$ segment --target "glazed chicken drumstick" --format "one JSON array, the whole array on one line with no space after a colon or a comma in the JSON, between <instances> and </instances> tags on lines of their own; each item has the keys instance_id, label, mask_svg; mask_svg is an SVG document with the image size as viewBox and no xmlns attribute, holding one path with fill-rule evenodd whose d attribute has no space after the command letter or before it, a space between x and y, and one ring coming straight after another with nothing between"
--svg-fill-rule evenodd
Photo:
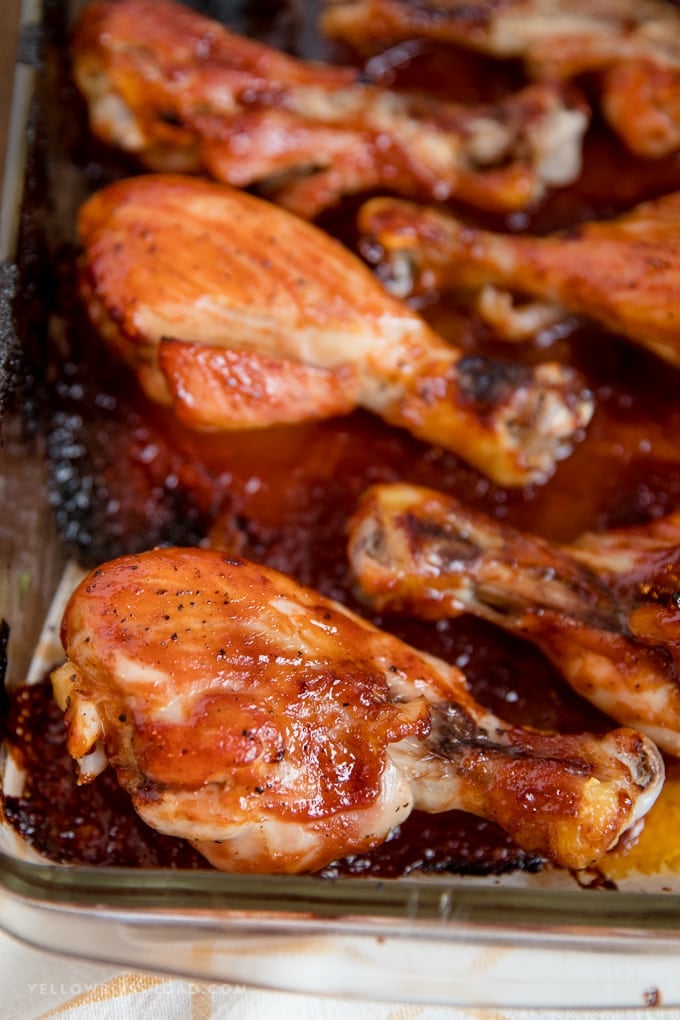
<instances>
[{"instance_id":1,"label":"glazed chicken drumstick","mask_svg":"<svg viewBox=\"0 0 680 1020\"><path fill-rule=\"evenodd\" d=\"M375 199L363 205L359 217L363 249L388 289L402 297L425 290L454 290L472 297L478 312L505 339L528 339L545 327L568 319L571 313L590 318L646 348L673 365L680 365L680 323L676 313L680 292L680 192L641 204L625 215L610 221L593 221L547 237L505 235L469 227L447 213L395 199Z\"/></svg>"},{"instance_id":2,"label":"glazed chicken drumstick","mask_svg":"<svg viewBox=\"0 0 680 1020\"><path fill-rule=\"evenodd\" d=\"M81 781L89 781L110 762L140 815L157 830L186 838L218 868L237 871L290 872L318 869L339 857L377 846L415 807L434 813L460 807L501 824L520 846L569 867L583 868L602 855L655 800L663 779L663 764L655 745L634 730L618 729L603 736L543 734L507 724L474 701L459 670L413 649L331 601L276 572L213 550L163 549L115 560L90 573L72 596L63 618L62 635L68 661L52 675L57 701L66 711L69 751L79 762Z\"/></svg>"},{"instance_id":3,"label":"glazed chicken drumstick","mask_svg":"<svg viewBox=\"0 0 680 1020\"><path fill-rule=\"evenodd\" d=\"M435 620L469 612L533 641L560 670L574 690L619 722L643 730L664 750L680 756L680 512L647 525L584 535L570 545L557 545L510 527L463 505L453 497L414 485L376 485L367 491L351 525L350 559L363 591L376 607L401 610Z\"/></svg>"},{"instance_id":4,"label":"glazed chicken drumstick","mask_svg":"<svg viewBox=\"0 0 680 1020\"><path fill-rule=\"evenodd\" d=\"M588 107L572 88L559 83L537 83L493 106L465 107L421 96L398 93L360 81L360 71L300 61L262 44L231 33L221 25L167 0L96 0L84 9L74 37L74 76L88 103L92 130L101 138L138 155L152 170L203 172L238 187L262 182L271 197L301 215L311 218L346 194L379 188L414 197L442 200L452 195L491 210L520 208L540 198L549 187L568 183L579 177L582 140L589 118Z\"/></svg>"},{"instance_id":5,"label":"glazed chicken drumstick","mask_svg":"<svg viewBox=\"0 0 680 1020\"><path fill-rule=\"evenodd\" d=\"M363 263L324 232L280 208L226 186L183 177L152 175L115 183L94 195L81 209L77 226L84 246L82 288L91 317L114 350L132 365L150 398L172 404L178 416L194 428L212 430L253 427L343 414L360 405L419 437L452 450L503 484L515 485L547 478L589 419L593 401L576 372L551 362L532 368L465 355L439 338L420 317L386 293Z\"/></svg>"},{"instance_id":6,"label":"glazed chicken drumstick","mask_svg":"<svg viewBox=\"0 0 680 1020\"><path fill-rule=\"evenodd\" d=\"M654 158L669 154L680 148L680 10L664 0L448 0L327 0L321 26L329 35L346 40L357 52L376 51L392 43L411 38L429 38L459 45L503 59L522 58L529 74L535 78L566 79L588 72L598 72L602 106L607 120L629 148L640 156Z\"/></svg>"}]
</instances>

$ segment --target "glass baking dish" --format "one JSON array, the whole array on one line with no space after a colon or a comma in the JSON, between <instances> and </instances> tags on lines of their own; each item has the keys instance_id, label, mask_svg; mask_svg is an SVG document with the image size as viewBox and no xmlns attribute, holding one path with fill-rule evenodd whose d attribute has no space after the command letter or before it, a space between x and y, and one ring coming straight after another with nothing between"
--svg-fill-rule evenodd
<instances>
[{"instance_id":1,"label":"glass baking dish","mask_svg":"<svg viewBox=\"0 0 680 1020\"><path fill-rule=\"evenodd\" d=\"M634 876L617 891L581 887L572 876L554 871L489 878L411 877L395 880L231 875L214 872L141 870L54 865L30 853L7 824L0 825L0 925L15 937L47 950L169 973L291 991L473 1006L578 1007L680 1006L680 883L666 875ZM6 685L16 685L60 655L55 633L64 594L74 582L53 524L44 465L44 441L32 412L42 383L25 386L26 367L38 362L49 310L40 298L42 274L46 273L44 235L53 223L72 221L80 187L76 169L53 160L49 73L39 61L39 36L48 46L63 47L67 26L81 4L24 2L2 205L2 257L1 364L6 395L0 463L2 582L0 586L0 613L8 625ZM5 760L4 782L15 781Z\"/></svg>"}]
</instances>

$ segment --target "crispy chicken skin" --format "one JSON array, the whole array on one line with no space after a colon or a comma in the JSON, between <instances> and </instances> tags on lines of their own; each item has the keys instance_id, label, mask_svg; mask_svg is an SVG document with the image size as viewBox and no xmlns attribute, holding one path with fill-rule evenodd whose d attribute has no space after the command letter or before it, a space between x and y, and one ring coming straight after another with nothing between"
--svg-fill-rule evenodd
<instances>
[{"instance_id":1,"label":"crispy chicken skin","mask_svg":"<svg viewBox=\"0 0 680 1020\"><path fill-rule=\"evenodd\" d=\"M359 218L363 249L389 290L403 297L424 290L453 289L473 296L479 314L493 325L499 335L512 340L535 336L544 326L567 320L571 313L592 318L611 331L627 337L672 364L680 366L680 319L677 312L680 295L680 193L673 193L642 204L615 220L590 222L547 237L507 235L471 228L447 213L398 200L375 199L362 206ZM517 307L512 297L522 295Z\"/></svg>"},{"instance_id":2,"label":"crispy chicken skin","mask_svg":"<svg viewBox=\"0 0 680 1020\"><path fill-rule=\"evenodd\" d=\"M80 762L81 781L89 781L110 761L141 817L158 830L188 838L214 865L225 870L288 872L317 869L338 857L376 846L416 807L433 813L459 807L500 823L522 847L578 869L598 859L655 800L663 780L663 763L653 743L639 733L621 728L603 736L542 734L509 725L473 700L462 674L455 668L415 650L284 575L213 550L167 548L111 561L90 574L73 594L63 618L62 639L69 660L52 675L57 700L66 713L69 752Z\"/></svg>"},{"instance_id":3,"label":"crispy chicken skin","mask_svg":"<svg viewBox=\"0 0 680 1020\"><path fill-rule=\"evenodd\" d=\"M362 406L423 439L449 448L503 484L518 485L547 478L592 414L592 398L575 372L551 362L532 368L462 354L435 334L418 315L386 293L359 259L319 229L273 205L225 186L184 177L150 175L116 183L95 194L79 211L78 230L84 246L82 292L94 322L112 348L134 367L141 384L151 399L172 404L177 415L193 428L221 430L327 417Z\"/></svg>"},{"instance_id":4,"label":"crispy chicken skin","mask_svg":"<svg viewBox=\"0 0 680 1020\"><path fill-rule=\"evenodd\" d=\"M517 530L469 508L456 499L424 488L398 484L369 488L350 526L350 559L363 591L375 606L410 612L434 620L469 612L529 639L541 648L577 692L620 723L643 730L665 751L680 756L680 512L644 526L583 535L571 545L557 545Z\"/></svg>"},{"instance_id":5,"label":"crispy chicken skin","mask_svg":"<svg viewBox=\"0 0 680 1020\"><path fill-rule=\"evenodd\" d=\"M585 72L599 72L602 107L609 123L632 151L648 159L666 155L680 148L680 10L665 0L425 0L327 0L321 26L329 35L343 39L360 52L379 49L387 44L410 38L429 38L460 45L501 58L521 58L533 78L571 78Z\"/></svg>"},{"instance_id":6,"label":"crispy chicken skin","mask_svg":"<svg viewBox=\"0 0 680 1020\"><path fill-rule=\"evenodd\" d=\"M219 24L167 0L97 0L86 7L76 28L73 47L75 80L88 101L92 130L106 141L138 155L152 170L201 171L238 187L263 182L270 196L302 216L313 217L348 193L379 188L413 197L442 200L453 196L490 209L517 209L539 199L548 187L570 183L580 172L581 140L590 116L586 103L569 87L559 83L536 84L494 106L471 108L391 91L359 81L360 71L302 62L254 41L234 35Z\"/></svg>"}]
</instances>

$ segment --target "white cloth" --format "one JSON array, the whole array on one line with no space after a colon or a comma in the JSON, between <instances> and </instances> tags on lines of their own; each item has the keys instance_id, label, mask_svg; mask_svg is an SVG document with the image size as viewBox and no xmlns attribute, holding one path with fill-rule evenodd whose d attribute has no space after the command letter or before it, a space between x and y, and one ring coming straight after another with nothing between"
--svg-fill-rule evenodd
<instances>
[{"instance_id":1,"label":"white cloth","mask_svg":"<svg viewBox=\"0 0 680 1020\"><path fill-rule=\"evenodd\" d=\"M36 950L0 933L0 1020L164 1020L339 1020L540 1020L653 1020L680 1020L680 1010L660 1008L619 1011L566 1011L485 1009L344 1000L273 992L220 983L181 980L76 960Z\"/></svg>"}]
</instances>

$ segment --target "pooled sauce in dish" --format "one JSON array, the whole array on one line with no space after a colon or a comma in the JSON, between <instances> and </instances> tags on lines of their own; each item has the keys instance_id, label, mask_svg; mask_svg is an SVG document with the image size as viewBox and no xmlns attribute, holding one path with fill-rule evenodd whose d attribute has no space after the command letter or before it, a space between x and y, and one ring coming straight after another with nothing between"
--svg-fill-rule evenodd
<instances>
[{"instance_id":1,"label":"pooled sauce in dish","mask_svg":"<svg viewBox=\"0 0 680 1020\"><path fill-rule=\"evenodd\" d=\"M278 569L361 611L346 561L346 524L363 489L374 482L403 480L438 488L515 525L556 540L569 540L582 531L643 522L680 507L680 374L633 345L586 324L547 348L540 343L507 347L493 341L489 331L450 300L433 295L421 310L437 329L465 349L530 361L556 359L579 367L596 397L596 412L584 439L546 485L511 491L497 487L448 452L425 445L363 412L324 423L211 436L187 430L167 411L144 400L129 372L111 361L74 300L75 262L69 253L62 263L58 381L52 388L48 442L54 503L64 540L87 566L161 543L188 543L205 540ZM135 866L205 867L206 863L183 842L156 834L137 818L109 770L89 786L76 787L74 765L66 754L62 717L44 684L14 692L5 722L6 737L27 774L23 796L4 800L5 817L36 850L57 861ZM466 617L434 625L400 617L372 615L371 619L415 646L461 666L477 698L509 721L545 729L602 731L613 724L574 694L537 649L482 622ZM641 200L680 188L680 160L644 162L627 155L601 124L595 124L587 137L583 175L575 186L553 193L537 210L503 219L456 209L472 222L498 228L544 232L590 218L612 215ZM540 860L517 849L496 826L455 811L438 817L415 814L382 848L329 868L328 872L394 877L416 869L482 873L540 867ZM464 102L493 97L517 83L518 68L420 45L401 69L375 58L370 67L392 85L427 88ZM122 172L117 159L80 140L76 157L96 187ZM321 223L351 245L355 200Z\"/></svg>"}]
</instances>

